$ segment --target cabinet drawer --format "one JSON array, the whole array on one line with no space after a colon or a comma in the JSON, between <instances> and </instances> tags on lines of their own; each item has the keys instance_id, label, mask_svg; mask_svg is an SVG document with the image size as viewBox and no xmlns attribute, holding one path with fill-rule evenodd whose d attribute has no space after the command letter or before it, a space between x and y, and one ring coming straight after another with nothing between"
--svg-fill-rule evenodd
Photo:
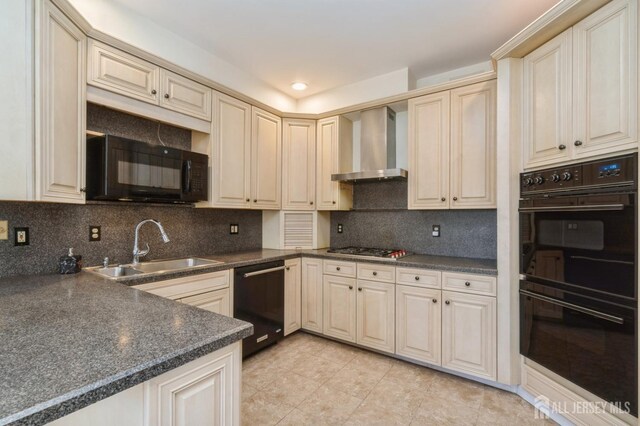
<instances>
[{"instance_id":1,"label":"cabinet drawer","mask_svg":"<svg viewBox=\"0 0 640 426\"><path fill-rule=\"evenodd\" d=\"M323 265L323 272L326 274L355 278L357 269L356 268L356 263L336 260L324 260Z\"/></svg>"},{"instance_id":2,"label":"cabinet drawer","mask_svg":"<svg viewBox=\"0 0 640 426\"><path fill-rule=\"evenodd\" d=\"M392 266L375 264L361 263L357 263L357 274L359 279L384 282L395 283L396 269L394 266Z\"/></svg>"},{"instance_id":3,"label":"cabinet drawer","mask_svg":"<svg viewBox=\"0 0 640 426\"><path fill-rule=\"evenodd\" d=\"M230 292L228 287L221 289L179 299L180 302L206 310L217 313L222 315L229 316L230 312Z\"/></svg>"},{"instance_id":4,"label":"cabinet drawer","mask_svg":"<svg viewBox=\"0 0 640 426\"><path fill-rule=\"evenodd\" d=\"M397 267L396 270L396 283L413 286L431 288L441 288L442 274L440 271L422 269L406 268Z\"/></svg>"},{"instance_id":5,"label":"cabinet drawer","mask_svg":"<svg viewBox=\"0 0 640 426\"><path fill-rule=\"evenodd\" d=\"M468 293L496 296L496 278L491 276L476 275L446 272L442 272L442 288L445 290L450 290Z\"/></svg>"},{"instance_id":6,"label":"cabinet drawer","mask_svg":"<svg viewBox=\"0 0 640 426\"><path fill-rule=\"evenodd\" d=\"M196 275L134 286L134 288L171 299L177 299L219 289L229 287L229 271L226 270L207 274Z\"/></svg>"}]
</instances>

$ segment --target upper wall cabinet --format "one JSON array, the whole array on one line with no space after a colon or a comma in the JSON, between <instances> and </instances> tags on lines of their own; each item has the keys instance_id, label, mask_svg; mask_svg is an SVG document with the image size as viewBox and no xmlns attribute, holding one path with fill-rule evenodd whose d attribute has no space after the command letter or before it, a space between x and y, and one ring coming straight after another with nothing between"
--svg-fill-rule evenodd
<instances>
[{"instance_id":1,"label":"upper wall cabinet","mask_svg":"<svg viewBox=\"0 0 640 426\"><path fill-rule=\"evenodd\" d=\"M208 121L211 121L211 104L212 90L205 86L112 47L94 40L89 40L88 84L135 99Z\"/></svg>"},{"instance_id":2,"label":"upper wall cabinet","mask_svg":"<svg viewBox=\"0 0 640 426\"><path fill-rule=\"evenodd\" d=\"M282 149L281 118L258 108L252 106L251 169L251 208L280 210L281 204L281 163Z\"/></svg>"},{"instance_id":3,"label":"upper wall cabinet","mask_svg":"<svg viewBox=\"0 0 640 426\"><path fill-rule=\"evenodd\" d=\"M212 166L211 179L211 206L222 208L251 208L251 105L215 91L213 99L213 145L211 153L211 162Z\"/></svg>"},{"instance_id":4,"label":"upper wall cabinet","mask_svg":"<svg viewBox=\"0 0 640 426\"><path fill-rule=\"evenodd\" d=\"M408 205L409 209L450 209L495 208L496 176L496 81L489 81L409 100L409 141L408 152L410 161L408 191L409 196Z\"/></svg>"},{"instance_id":5,"label":"upper wall cabinet","mask_svg":"<svg viewBox=\"0 0 640 426\"><path fill-rule=\"evenodd\" d=\"M318 210L348 210L352 208L353 202L353 185L331 181L331 174L353 171L353 150L352 122L345 117L339 116L319 120L317 124L317 149L316 162L317 166L316 177L316 188L317 192L316 201Z\"/></svg>"},{"instance_id":6,"label":"upper wall cabinet","mask_svg":"<svg viewBox=\"0 0 640 426\"><path fill-rule=\"evenodd\" d=\"M636 148L638 139L637 120L638 77L637 70L637 0L614 0L571 28L524 57L523 130L523 163L525 170L555 164L561 162L611 154Z\"/></svg>"},{"instance_id":7,"label":"upper wall cabinet","mask_svg":"<svg viewBox=\"0 0 640 426\"><path fill-rule=\"evenodd\" d=\"M472 85L452 90L451 95L450 196L450 208L455 209L478 208L496 208L496 81Z\"/></svg>"},{"instance_id":8,"label":"upper wall cabinet","mask_svg":"<svg viewBox=\"0 0 640 426\"><path fill-rule=\"evenodd\" d=\"M213 143L211 153L212 158L211 183L212 193L209 205L213 207L226 208L281 209L281 121L279 117L223 94L214 91L213 102Z\"/></svg>"},{"instance_id":9,"label":"upper wall cabinet","mask_svg":"<svg viewBox=\"0 0 640 426\"><path fill-rule=\"evenodd\" d=\"M283 210L315 210L316 187L315 183L316 175L316 125L314 120L283 119L283 128L282 206Z\"/></svg>"},{"instance_id":10,"label":"upper wall cabinet","mask_svg":"<svg viewBox=\"0 0 640 426\"><path fill-rule=\"evenodd\" d=\"M58 9L50 1L38 2L38 15L36 46L36 93L35 181L35 199L39 201L49 201L73 203L84 203L85 161L86 101L86 81L85 77L86 57L86 39L83 33Z\"/></svg>"}]
</instances>

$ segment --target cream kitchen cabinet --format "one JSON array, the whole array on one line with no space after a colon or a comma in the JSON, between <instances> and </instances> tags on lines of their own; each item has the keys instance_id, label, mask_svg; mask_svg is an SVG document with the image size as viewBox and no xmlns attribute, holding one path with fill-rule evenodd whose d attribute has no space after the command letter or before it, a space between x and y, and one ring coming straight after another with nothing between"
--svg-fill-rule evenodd
<instances>
[{"instance_id":1,"label":"cream kitchen cabinet","mask_svg":"<svg viewBox=\"0 0 640 426\"><path fill-rule=\"evenodd\" d=\"M213 131L211 162L212 166L211 175L211 195L210 203L213 207L224 208L250 208L251 204L251 105L226 95L215 92L213 98Z\"/></svg>"},{"instance_id":2,"label":"cream kitchen cabinet","mask_svg":"<svg viewBox=\"0 0 640 426\"><path fill-rule=\"evenodd\" d=\"M450 125L450 92L446 91L409 100L409 138L408 151L409 165L408 182L409 198L408 203L409 209L449 209Z\"/></svg>"},{"instance_id":3,"label":"cream kitchen cabinet","mask_svg":"<svg viewBox=\"0 0 640 426\"><path fill-rule=\"evenodd\" d=\"M230 316L231 301L230 296L230 292L228 288L217 290L204 293L179 299L177 300L180 302L223 315Z\"/></svg>"},{"instance_id":4,"label":"cream kitchen cabinet","mask_svg":"<svg viewBox=\"0 0 640 426\"><path fill-rule=\"evenodd\" d=\"M251 208L280 210L281 206L281 187L282 165L281 161L282 149L281 118L258 108L252 107L251 167Z\"/></svg>"},{"instance_id":5,"label":"cream kitchen cabinet","mask_svg":"<svg viewBox=\"0 0 640 426\"><path fill-rule=\"evenodd\" d=\"M307 330L319 333L323 333L323 271L322 273L323 264L322 259L302 258L301 267L302 286L301 293L302 300L301 307L301 328Z\"/></svg>"},{"instance_id":6,"label":"cream kitchen cabinet","mask_svg":"<svg viewBox=\"0 0 640 426\"><path fill-rule=\"evenodd\" d=\"M284 336L288 335L301 328L301 310L302 294L301 275L302 263L300 258L290 259L285 261L284 306Z\"/></svg>"},{"instance_id":7,"label":"cream kitchen cabinet","mask_svg":"<svg viewBox=\"0 0 640 426\"><path fill-rule=\"evenodd\" d=\"M356 341L358 344L385 352L393 353L395 349L395 284L389 283L368 281L358 279L357 284L356 309L357 316L356 321L357 326L356 333Z\"/></svg>"},{"instance_id":8,"label":"cream kitchen cabinet","mask_svg":"<svg viewBox=\"0 0 640 426\"><path fill-rule=\"evenodd\" d=\"M84 203L85 166L86 102L86 37L51 1L37 2L36 47L35 114L35 200L40 201L75 203Z\"/></svg>"},{"instance_id":9,"label":"cream kitchen cabinet","mask_svg":"<svg viewBox=\"0 0 640 426\"><path fill-rule=\"evenodd\" d=\"M529 54L524 59L523 126L523 165L526 170L569 161L613 154L636 149L638 145L637 110L638 91L637 54L637 0L614 0L566 31Z\"/></svg>"},{"instance_id":10,"label":"cream kitchen cabinet","mask_svg":"<svg viewBox=\"0 0 640 426\"><path fill-rule=\"evenodd\" d=\"M284 119L282 124L283 128L282 149L282 209L287 210L315 210L316 188L316 124L315 120Z\"/></svg>"},{"instance_id":11,"label":"cream kitchen cabinet","mask_svg":"<svg viewBox=\"0 0 640 426\"><path fill-rule=\"evenodd\" d=\"M356 343L356 279L330 275L323 275L323 334L343 340Z\"/></svg>"},{"instance_id":12,"label":"cream kitchen cabinet","mask_svg":"<svg viewBox=\"0 0 640 426\"><path fill-rule=\"evenodd\" d=\"M212 89L189 79L103 43L89 39L88 84L115 93L204 120L211 121L211 109Z\"/></svg>"},{"instance_id":13,"label":"cream kitchen cabinet","mask_svg":"<svg viewBox=\"0 0 640 426\"><path fill-rule=\"evenodd\" d=\"M161 89L160 106L171 110L203 119L207 121L211 121L212 99L212 90L205 86L167 70L162 69L160 73L160 85Z\"/></svg>"},{"instance_id":14,"label":"cream kitchen cabinet","mask_svg":"<svg viewBox=\"0 0 640 426\"><path fill-rule=\"evenodd\" d=\"M455 209L482 208L496 208L496 117L497 93L496 80L480 83L451 90L450 177L450 208Z\"/></svg>"},{"instance_id":15,"label":"cream kitchen cabinet","mask_svg":"<svg viewBox=\"0 0 640 426\"><path fill-rule=\"evenodd\" d=\"M440 289L435 289L402 285L396 285L396 354L412 359L437 365L441 364L441 318L442 298Z\"/></svg>"},{"instance_id":16,"label":"cream kitchen cabinet","mask_svg":"<svg viewBox=\"0 0 640 426\"><path fill-rule=\"evenodd\" d=\"M442 291L442 297L444 304L442 308L442 367L491 380L496 380L497 369L496 316L496 299L492 297L448 291Z\"/></svg>"},{"instance_id":17,"label":"cream kitchen cabinet","mask_svg":"<svg viewBox=\"0 0 640 426\"><path fill-rule=\"evenodd\" d=\"M456 209L495 208L496 204L496 81L489 81L409 100L409 119L408 152L409 156L408 209Z\"/></svg>"},{"instance_id":18,"label":"cream kitchen cabinet","mask_svg":"<svg viewBox=\"0 0 640 426\"><path fill-rule=\"evenodd\" d=\"M331 181L331 174L350 172L353 168L353 129L352 122L344 117L338 116L319 120L317 121L316 189L317 193L316 200L318 210L350 210L353 203L353 186L349 184Z\"/></svg>"}]
</instances>

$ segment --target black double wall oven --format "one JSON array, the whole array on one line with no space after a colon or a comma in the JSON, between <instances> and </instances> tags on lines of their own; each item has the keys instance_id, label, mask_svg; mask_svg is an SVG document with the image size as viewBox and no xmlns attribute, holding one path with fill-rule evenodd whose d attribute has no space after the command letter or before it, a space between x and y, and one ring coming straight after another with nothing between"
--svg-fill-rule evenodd
<instances>
[{"instance_id":1,"label":"black double wall oven","mask_svg":"<svg viewBox=\"0 0 640 426\"><path fill-rule=\"evenodd\" d=\"M521 354L601 398L637 416L638 411L637 302L637 222L637 154L522 174L520 208L520 350Z\"/></svg>"}]
</instances>

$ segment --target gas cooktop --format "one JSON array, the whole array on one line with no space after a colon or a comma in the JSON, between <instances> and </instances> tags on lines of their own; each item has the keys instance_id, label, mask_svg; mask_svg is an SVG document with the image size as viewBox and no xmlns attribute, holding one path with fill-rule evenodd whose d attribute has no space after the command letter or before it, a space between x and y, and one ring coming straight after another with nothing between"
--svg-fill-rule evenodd
<instances>
[{"instance_id":1,"label":"gas cooktop","mask_svg":"<svg viewBox=\"0 0 640 426\"><path fill-rule=\"evenodd\" d=\"M351 247L337 248L333 248L326 251L329 253L333 253L353 256L374 258L378 259L395 260L410 254L406 250L392 249L369 248L363 247L357 247L349 246Z\"/></svg>"}]
</instances>

